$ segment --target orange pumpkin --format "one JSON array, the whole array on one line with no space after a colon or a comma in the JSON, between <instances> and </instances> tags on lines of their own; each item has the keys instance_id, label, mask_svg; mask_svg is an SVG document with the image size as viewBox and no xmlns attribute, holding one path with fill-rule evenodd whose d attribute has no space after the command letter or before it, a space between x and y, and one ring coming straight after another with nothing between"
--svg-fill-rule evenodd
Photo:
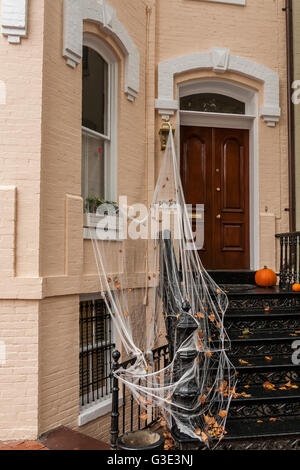
<instances>
[{"instance_id":1,"label":"orange pumpkin","mask_svg":"<svg viewBox=\"0 0 300 470\"><path fill-rule=\"evenodd\" d=\"M300 292L300 284L294 284L292 288L294 292Z\"/></svg>"},{"instance_id":2,"label":"orange pumpkin","mask_svg":"<svg viewBox=\"0 0 300 470\"><path fill-rule=\"evenodd\" d=\"M260 270L256 273L255 280L256 284L261 287L272 287L276 285L277 283L277 278L276 273L272 270L265 267L264 269Z\"/></svg>"}]
</instances>

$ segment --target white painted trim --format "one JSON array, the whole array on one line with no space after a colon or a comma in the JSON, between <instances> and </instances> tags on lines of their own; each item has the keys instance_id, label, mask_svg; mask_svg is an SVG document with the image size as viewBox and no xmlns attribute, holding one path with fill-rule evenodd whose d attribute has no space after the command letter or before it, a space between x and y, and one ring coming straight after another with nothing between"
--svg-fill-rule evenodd
<instances>
[{"instance_id":1,"label":"white painted trim","mask_svg":"<svg viewBox=\"0 0 300 470\"><path fill-rule=\"evenodd\" d=\"M264 104L260 110L260 115L270 127L274 127L279 120L281 115L280 102L279 75L274 71L256 62L238 56L232 55L228 49L213 47L210 52L196 53L167 60L158 64L158 98L155 102L155 106L162 115L173 115L179 108L179 104L178 99L174 101L174 76L186 72L196 70L213 70L217 73L224 73L228 71L234 72L254 79L264 83Z\"/></svg>"},{"instance_id":2,"label":"white painted trim","mask_svg":"<svg viewBox=\"0 0 300 470\"><path fill-rule=\"evenodd\" d=\"M236 5L245 6L246 4L246 0L200 0L203 1L217 3L229 4Z\"/></svg>"},{"instance_id":3,"label":"white painted trim","mask_svg":"<svg viewBox=\"0 0 300 470\"><path fill-rule=\"evenodd\" d=\"M112 396L104 400L85 407L81 409L80 414L78 418L78 426L81 427L89 423L90 422L95 420L106 415L112 411ZM122 396L119 400L119 407L123 406L123 399Z\"/></svg>"},{"instance_id":4,"label":"white painted trim","mask_svg":"<svg viewBox=\"0 0 300 470\"><path fill-rule=\"evenodd\" d=\"M138 95L140 86L140 54L135 44L127 31L117 17L116 11L103 0L98 1L94 0L64 0L64 21L63 44L63 55L66 59L68 65L74 68L81 62L82 56L83 26L83 20L90 20L94 22L107 34L113 36L125 56L125 92L130 101L134 101Z\"/></svg>"},{"instance_id":5,"label":"white painted trim","mask_svg":"<svg viewBox=\"0 0 300 470\"><path fill-rule=\"evenodd\" d=\"M19 44L22 38L27 36L27 28L28 6L28 0L2 0L1 22L2 30L3 35L8 37L8 42L14 44Z\"/></svg>"},{"instance_id":6,"label":"white painted trim","mask_svg":"<svg viewBox=\"0 0 300 470\"><path fill-rule=\"evenodd\" d=\"M180 124L186 126L200 126L207 127L230 128L235 128L237 124L239 129L250 129L255 116L218 113L192 112L194 111L180 111Z\"/></svg>"},{"instance_id":7,"label":"white painted trim","mask_svg":"<svg viewBox=\"0 0 300 470\"><path fill-rule=\"evenodd\" d=\"M188 125L204 127L233 128L232 129L249 129L249 149L250 171L250 269L255 271L259 269L260 249L259 243L260 237L260 221L259 198L259 150L258 127L258 96L254 91L242 86L219 80L216 82L212 81L210 87L208 82L204 80L193 84L189 83L179 85L177 92L178 100L183 96L190 96L192 88L197 93L215 93L217 88L221 94L225 95L229 92L232 98L238 99L246 104L246 110L257 111L250 115L237 115L214 113L208 113L181 111L178 114L178 148L180 148L180 125Z\"/></svg>"}]
</instances>

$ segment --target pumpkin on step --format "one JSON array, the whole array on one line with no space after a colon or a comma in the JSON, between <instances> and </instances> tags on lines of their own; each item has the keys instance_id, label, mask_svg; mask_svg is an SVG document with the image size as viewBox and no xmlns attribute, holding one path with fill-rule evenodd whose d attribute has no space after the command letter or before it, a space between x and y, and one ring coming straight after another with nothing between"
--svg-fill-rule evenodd
<instances>
[{"instance_id":1,"label":"pumpkin on step","mask_svg":"<svg viewBox=\"0 0 300 470\"><path fill-rule=\"evenodd\" d=\"M265 267L266 268L260 270L256 273L255 280L256 284L261 287L271 287L276 286L277 282L277 278L276 273L272 270Z\"/></svg>"},{"instance_id":2,"label":"pumpkin on step","mask_svg":"<svg viewBox=\"0 0 300 470\"><path fill-rule=\"evenodd\" d=\"M294 292L300 292L300 284L294 284L292 288Z\"/></svg>"}]
</instances>

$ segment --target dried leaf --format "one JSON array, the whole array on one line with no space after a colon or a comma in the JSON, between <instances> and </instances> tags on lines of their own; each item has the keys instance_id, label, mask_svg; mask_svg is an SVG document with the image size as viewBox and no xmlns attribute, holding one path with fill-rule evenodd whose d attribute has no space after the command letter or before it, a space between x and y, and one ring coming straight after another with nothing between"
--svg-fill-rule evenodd
<instances>
[{"instance_id":1,"label":"dried leaf","mask_svg":"<svg viewBox=\"0 0 300 470\"><path fill-rule=\"evenodd\" d=\"M200 401L202 405L204 405L206 401L207 397L208 396L204 395L200 397Z\"/></svg>"},{"instance_id":2,"label":"dried leaf","mask_svg":"<svg viewBox=\"0 0 300 470\"><path fill-rule=\"evenodd\" d=\"M267 382L264 383L263 386L265 389L273 391L276 391L276 389L275 385L267 381Z\"/></svg>"},{"instance_id":3,"label":"dried leaf","mask_svg":"<svg viewBox=\"0 0 300 470\"><path fill-rule=\"evenodd\" d=\"M250 364L246 361L245 360L239 359L239 363L242 365L248 365Z\"/></svg>"},{"instance_id":4,"label":"dried leaf","mask_svg":"<svg viewBox=\"0 0 300 470\"><path fill-rule=\"evenodd\" d=\"M219 416L223 419L227 417L228 413L226 410L222 410L219 412Z\"/></svg>"},{"instance_id":5,"label":"dried leaf","mask_svg":"<svg viewBox=\"0 0 300 470\"><path fill-rule=\"evenodd\" d=\"M144 413L140 415L140 419L143 421L146 421L148 417L147 414L148 413Z\"/></svg>"},{"instance_id":6,"label":"dried leaf","mask_svg":"<svg viewBox=\"0 0 300 470\"><path fill-rule=\"evenodd\" d=\"M272 360L273 362L273 358L271 357L266 356L265 358L266 360L271 362Z\"/></svg>"},{"instance_id":7,"label":"dried leaf","mask_svg":"<svg viewBox=\"0 0 300 470\"><path fill-rule=\"evenodd\" d=\"M197 311L196 315L198 318L199 319L204 319L205 317L204 313L198 312Z\"/></svg>"},{"instance_id":8,"label":"dried leaf","mask_svg":"<svg viewBox=\"0 0 300 470\"><path fill-rule=\"evenodd\" d=\"M242 334L245 335L254 334L249 330L247 329L243 331Z\"/></svg>"}]
</instances>

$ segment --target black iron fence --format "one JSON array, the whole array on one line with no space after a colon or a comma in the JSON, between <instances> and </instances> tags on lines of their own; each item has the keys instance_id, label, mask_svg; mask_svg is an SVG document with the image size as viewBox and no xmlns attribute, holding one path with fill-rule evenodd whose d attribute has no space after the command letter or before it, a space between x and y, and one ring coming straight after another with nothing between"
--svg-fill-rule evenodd
<instances>
[{"instance_id":1,"label":"black iron fence","mask_svg":"<svg viewBox=\"0 0 300 470\"><path fill-rule=\"evenodd\" d=\"M160 413L159 409L149 405L148 410L138 404L130 390L124 383L120 384L117 378L113 376L112 399L111 432L111 449L115 450L119 434L145 429L153 426L160 420ZM168 366L169 362L169 346L165 345L154 350L153 351L154 369L158 371ZM126 370L136 362L136 358L133 358L121 364L119 363L120 353L116 350L113 354L113 365L112 370L115 371L121 368Z\"/></svg>"},{"instance_id":2,"label":"black iron fence","mask_svg":"<svg viewBox=\"0 0 300 470\"><path fill-rule=\"evenodd\" d=\"M280 245L280 287L286 289L291 289L294 283L300 283L300 232L294 232L288 233L277 234L276 237L279 241Z\"/></svg>"}]
</instances>

